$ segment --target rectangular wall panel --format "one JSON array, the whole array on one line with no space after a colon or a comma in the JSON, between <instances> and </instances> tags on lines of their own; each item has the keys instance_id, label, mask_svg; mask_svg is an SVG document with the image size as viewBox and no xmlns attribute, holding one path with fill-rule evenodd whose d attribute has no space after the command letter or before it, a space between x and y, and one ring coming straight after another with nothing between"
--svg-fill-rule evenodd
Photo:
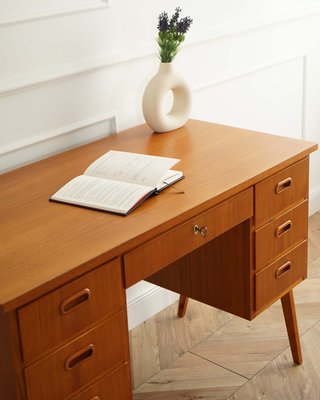
<instances>
[{"instance_id":1,"label":"rectangular wall panel","mask_svg":"<svg viewBox=\"0 0 320 400\"><path fill-rule=\"evenodd\" d=\"M208 120L218 123L297 138L301 138L302 132L303 90L303 57L286 62L251 73L211 86L199 90L194 94L193 114L195 118Z\"/></svg>"}]
</instances>

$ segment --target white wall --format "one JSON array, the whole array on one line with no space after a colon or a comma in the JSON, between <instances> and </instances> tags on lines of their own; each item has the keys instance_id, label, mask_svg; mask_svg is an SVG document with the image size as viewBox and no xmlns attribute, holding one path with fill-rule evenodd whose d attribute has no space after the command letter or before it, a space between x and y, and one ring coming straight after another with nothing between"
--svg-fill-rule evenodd
<instances>
[{"instance_id":1,"label":"white wall","mask_svg":"<svg viewBox=\"0 0 320 400\"><path fill-rule=\"evenodd\" d=\"M0 170L5 171L94 139L142 123L141 98L145 85L157 69L156 28L158 14L164 10L172 12L176 4L168 0L142 0L135 2L126 0L2 0L0 4ZM206 0L199 1L179 0L184 15L189 15L195 19L183 48L175 62L175 68L183 74L193 90L193 106L192 117L262 131L320 142L320 2L316 0ZM176 295L141 281L128 291L129 324L133 327L176 299ZM312 154L310 186L310 213L320 210L320 154Z\"/></svg>"}]
</instances>

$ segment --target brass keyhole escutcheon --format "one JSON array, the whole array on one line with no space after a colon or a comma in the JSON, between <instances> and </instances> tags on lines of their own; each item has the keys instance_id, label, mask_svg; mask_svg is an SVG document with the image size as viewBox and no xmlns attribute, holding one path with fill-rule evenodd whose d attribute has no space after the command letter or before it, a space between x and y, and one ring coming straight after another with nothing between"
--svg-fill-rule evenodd
<instances>
[{"instance_id":1,"label":"brass keyhole escutcheon","mask_svg":"<svg viewBox=\"0 0 320 400\"><path fill-rule=\"evenodd\" d=\"M195 225L193 229L194 234L197 235L199 232L204 239L206 236L207 230L208 228L206 226L200 227L197 225Z\"/></svg>"}]
</instances>

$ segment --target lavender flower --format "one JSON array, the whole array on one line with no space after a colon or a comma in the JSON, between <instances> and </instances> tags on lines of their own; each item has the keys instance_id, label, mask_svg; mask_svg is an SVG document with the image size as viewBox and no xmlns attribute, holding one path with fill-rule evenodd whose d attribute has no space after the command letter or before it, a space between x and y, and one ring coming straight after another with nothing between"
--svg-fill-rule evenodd
<instances>
[{"instance_id":1,"label":"lavender flower","mask_svg":"<svg viewBox=\"0 0 320 400\"><path fill-rule=\"evenodd\" d=\"M180 15L180 12L183 10L179 7L176 7L175 12L172 16L170 20L170 29L173 29L175 27Z\"/></svg>"},{"instance_id":2,"label":"lavender flower","mask_svg":"<svg viewBox=\"0 0 320 400\"><path fill-rule=\"evenodd\" d=\"M160 32L165 32L169 30L170 26L169 27L168 14L165 12L163 12L159 15L158 20L159 20L158 25L157 27Z\"/></svg>"},{"instance_id":3,"label":"lavender flower","mask_svg":"<svg viewBox=\"0 0 320 400\"><path fill-rule=\"evenodd\" d=\"M186 17L177 22L176 27L177 32L180 33L185 34L188 30L193 21L190 17Z\"/></svg>"},{"instance_id":4,"label":"lavender flower","mask_svg":"<svg viewBox=\"0 0 320 400\"><path fill-rule=\"evenodd\" d=\"M180 44L184 41L186 32L188 31L193 21L190 17L185 17L180 19L180 14L182 10L180 7L176 7L175 11L170 20L169 19L167 12L163 12L159 15L158 19L158 23L157 27L159 31L157 40L160 50L160 60L165 63L172 62L178 51Z\"/></svg>"}]
</instances>

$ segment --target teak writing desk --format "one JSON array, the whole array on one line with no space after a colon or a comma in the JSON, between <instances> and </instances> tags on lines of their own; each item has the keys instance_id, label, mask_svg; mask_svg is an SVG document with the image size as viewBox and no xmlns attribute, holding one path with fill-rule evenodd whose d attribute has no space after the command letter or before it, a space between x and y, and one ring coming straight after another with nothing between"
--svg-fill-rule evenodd
<instances>
[{"instance_id":1,"label":"teak writing desk","mask_svg":"<svg viewBox=\"0 0 320 400\"><path fill-rule=\"evenodd\" d=\"M302 361L292 292L292 288L306 277L307 256L308 182L308 156L318 147L312 143L197 121L189 121L184 128L165 134L154 134L144 125L49 158L0 176L1 187L0 348L0 399L16 400L131 400L130 366L125 293L126 288L144 279L182 294L180 316L184 312L187 297L191 297L245 318L252 319L276 300L281 299L294 361L298 364ZM131 214L125 217L48 201L50 195L72 178L82 173L91 162L110 149L181 158L179 166L187 178L175 185L186 193L179 194L171 188L145 202Z\"/></svg>"}]
</instances>

